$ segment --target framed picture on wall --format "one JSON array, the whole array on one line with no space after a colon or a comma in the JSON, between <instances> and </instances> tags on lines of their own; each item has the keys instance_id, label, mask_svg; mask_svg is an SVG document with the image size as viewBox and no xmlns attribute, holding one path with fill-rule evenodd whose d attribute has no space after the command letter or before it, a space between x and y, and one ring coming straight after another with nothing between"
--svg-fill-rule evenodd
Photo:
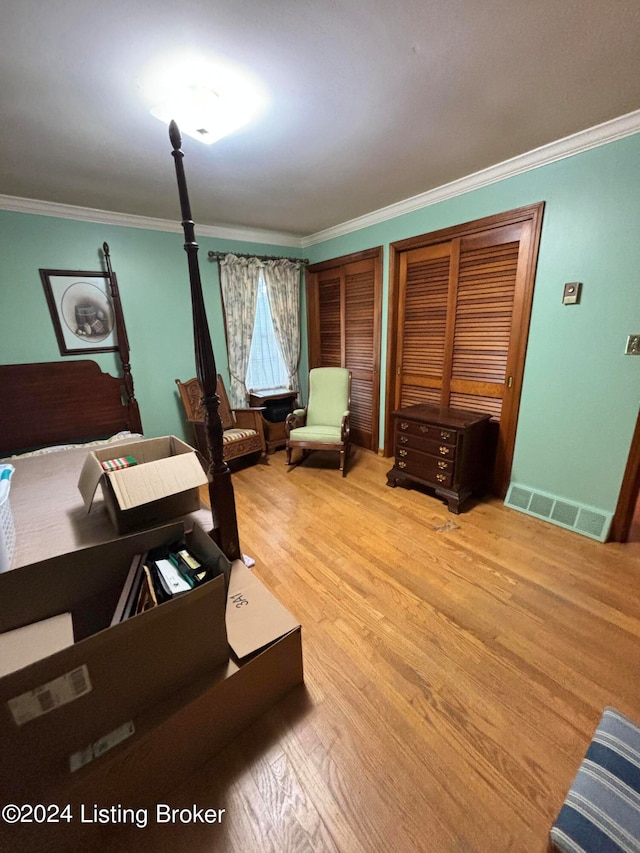
<instances>
[{"instance_id":1,"label":"framed picture on wall","mask_svg":"<svg viewBox=\"0 0 640 853\"><path fill-rule=\"evenodd\" d=\"M117 351L115 317L111 295L110 282L108 276L101 272L74 271L39 269L61 356Z\"/></svg>"}]
</instances>

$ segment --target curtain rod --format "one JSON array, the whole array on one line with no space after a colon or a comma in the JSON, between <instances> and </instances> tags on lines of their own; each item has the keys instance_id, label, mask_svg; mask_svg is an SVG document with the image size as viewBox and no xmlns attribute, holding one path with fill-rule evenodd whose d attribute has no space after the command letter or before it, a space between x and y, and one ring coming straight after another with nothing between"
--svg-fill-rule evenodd
<instances>
[{"instance_id":1,"label":"curtain rod","mask_svg":"<svg viewBox=\"0 0 640 853\"><path fill-rule=\"evenodd\" d=\"M262 261L275 260L286 260L304 265L309 264L309 259L303 258L261 255L237 253L232 251L222 252L210 250L207 257L211 260L219 260L230 254L240 258L255 258Z\"/></svg>"}]
</instances>

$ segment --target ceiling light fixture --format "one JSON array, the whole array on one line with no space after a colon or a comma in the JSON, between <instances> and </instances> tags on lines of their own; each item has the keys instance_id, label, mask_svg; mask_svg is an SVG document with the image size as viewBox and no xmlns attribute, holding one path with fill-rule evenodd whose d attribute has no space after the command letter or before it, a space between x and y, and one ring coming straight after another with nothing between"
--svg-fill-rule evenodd
<instances>
[{"instance_id":1,"label":"ceiling light fixture","mask_svg":"<svg viewBox=\"0 0 640 853\"><path fill-rule=\"evenodd\" d=\"M171 60L165 60L155 69L151 71L143 88L152 115L167 124L172 120L176 121L182 132L206 144L211 144L241 128L257 118L265 109L267 100L261 87L247 75L229 67L191 55L181 55Z\"/></svg>"}]
</instances>

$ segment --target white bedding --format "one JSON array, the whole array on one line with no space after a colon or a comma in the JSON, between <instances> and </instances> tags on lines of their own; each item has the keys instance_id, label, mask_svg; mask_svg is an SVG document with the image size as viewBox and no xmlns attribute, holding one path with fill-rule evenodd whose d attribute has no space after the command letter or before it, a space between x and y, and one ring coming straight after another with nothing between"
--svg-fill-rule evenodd
<instances>
[{"instance_id":1,"label":"white bedding","mask_svg":"<svg viewBox=\"0 0 640 853\"><path fill-rule=\"evenodd\" d=\"M107 439L97 440L79 444L70 444L49 446L28 452L14 455L8 458L12 460L17 459L43 455L63 450L67 450L79 448L90 448L107 445L115 442L136 440L143 437L141 434L128 431L122 431Z\"/></svg>"}]
</instances>

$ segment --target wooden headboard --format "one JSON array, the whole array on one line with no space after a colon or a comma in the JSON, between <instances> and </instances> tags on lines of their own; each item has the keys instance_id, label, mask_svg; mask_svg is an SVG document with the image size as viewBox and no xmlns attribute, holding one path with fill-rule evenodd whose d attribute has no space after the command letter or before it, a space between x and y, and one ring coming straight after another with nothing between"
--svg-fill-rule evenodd
<instances>
[{"instance_id":1,"label":"wooden headboard","mask_svg":"<svg viewBox=\"0 0 640 853\"><path fill-rule=\"evenodd\" d=\"M41 363L0 365L0 458L16 453L53 445L77 443L110 437L123 430L142 433L141 421L131 372L129 343L116 274L112 267L109 246L105 241L102 248L114 314L117 345L123 376L119 378L103 373L97 363L87 360L75 360Z\"/></svg>"},{"instance_id":2,"label":"wooden headboard","mask_svg":"<svg viewBox=\"0 0 640 853\"><path fill-rule=\"evenodd\" d=\"M0 457L48 445L75 443L108 437L122 430L142 432L136 399L126 399L123 380L102 372L95 362L88 360L70 360L61 362L0 365Z\"/></svg>"}]
</instances>

